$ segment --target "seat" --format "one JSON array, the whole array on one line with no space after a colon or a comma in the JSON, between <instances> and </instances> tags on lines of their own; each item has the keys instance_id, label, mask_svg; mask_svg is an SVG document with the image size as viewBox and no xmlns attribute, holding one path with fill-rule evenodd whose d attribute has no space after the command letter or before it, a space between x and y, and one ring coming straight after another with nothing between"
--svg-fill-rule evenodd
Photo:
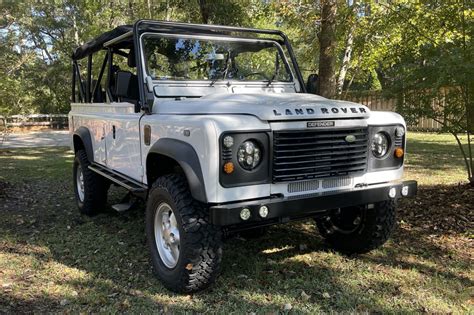
<instances>
[{"instance_id":1,"label":"seat","mask_svg":"<svg viewBox=\"0 0 474 315\"><path fill-rule=\"evenodd\" d=\"M115 86L116 90L115 93L119 101L125 102L129 102L138 106L139 91L138 82L138 77L134 74L128 71L118 71L116 75L116 82Z\"/></svg>"}]
</instances>

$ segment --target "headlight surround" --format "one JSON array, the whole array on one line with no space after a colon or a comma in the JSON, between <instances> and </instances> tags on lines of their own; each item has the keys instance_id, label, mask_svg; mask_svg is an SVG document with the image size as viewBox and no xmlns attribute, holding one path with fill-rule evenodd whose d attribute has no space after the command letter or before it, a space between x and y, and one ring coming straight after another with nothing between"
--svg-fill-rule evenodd
<instances>
[{"instance_id":1,"label":"headlight surround","mask_svg":"<svg viewBox=\"0 0 474 315\"><path fill-rule=\"evenodd\" d=\"M246 170L250 171L256 168L260 164L261 158L261 152L262 150L258 142L252 139L253 140L247 140L242 143L239 147L237 154L238 161L240 166Z\"/></svg>"},{"instance_id":2,"label":"headlight surround","mask_svg":"<svg viewBox=\"0 0 474 315\"><path fill-rule=\"evenodd\" d=\"M369 157L368 162L368 172L380 171L397 169L403 166L404 160L404 156L400 158L396 158L395 151L398 147L405 151L405 141L406 131L403 125L399 124L391 124L389 125L385 125L369 126L369 130L368 153ZM380 140L378 134L384 134L388 140L388 149L384 156L378 157L381 154L374 153L372 149L372 145L374 141L374 138Z\"/></svg>"},{"instance_id":3,"label":"headlight surround","mask_svg":"<svg viewBox=\"0 0 474 315\"><path fill-rule=\"evenodd\" d=\"M231 187L254 185L270 183L271 179L270 139L270 134L266 131L228 131L220 135L219 139L220 157L220 168L219 179L221 186L226 188ZM229 167L224 167L228 164L232 164L236 167L231 172Z\"/></svg>"},{"instance_id":4,"label":"headlight surround","mask_svg":"<svg viewBox=\"0 0 474 315\"><path fill-rule=\"evenodd\" d=\"M390 147L390 142L389 138L391 138L384 132L379 132L373 135L371 142L371 150L373 155L377 158L382 158L388 154Z\"/></svg>"}]
</instances>

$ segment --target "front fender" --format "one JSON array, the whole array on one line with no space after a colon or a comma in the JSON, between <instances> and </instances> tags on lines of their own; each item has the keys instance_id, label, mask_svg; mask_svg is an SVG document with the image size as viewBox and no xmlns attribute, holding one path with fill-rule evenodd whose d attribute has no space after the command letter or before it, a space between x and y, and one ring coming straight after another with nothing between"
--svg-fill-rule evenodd
<instances>
[{"instance_id":1,"label":"front fender","mask_svg":"<svg viewBox=\"0 0 474 315\"><path fill-rule=\"evenodd\" d=\"M155 142L147 154L154 153L164 155L176 161L180 166L184 172L188 182L193 199L206 203L207 201L205 186L201 167L197 153L191 145L183 141L169 138L161 138Z\"/></svg>"}]
</instances>

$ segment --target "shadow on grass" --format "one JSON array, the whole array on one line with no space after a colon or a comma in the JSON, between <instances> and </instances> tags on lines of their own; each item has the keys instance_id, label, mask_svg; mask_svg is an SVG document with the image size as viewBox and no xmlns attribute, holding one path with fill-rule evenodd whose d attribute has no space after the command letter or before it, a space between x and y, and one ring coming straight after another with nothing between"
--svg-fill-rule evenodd
<instances>
[{"instance_id":1,"label":"shadow on grass","mask_svg":"<svg viewBox=\"0 0 474 315\"><path fill-rule=\"evenodd\" d=\"M281 311L285 303L291 303L297 312L335 311L402 312L425 311L425 296L406 292L429 290L431 296L439 295L437 303L449 305L444 308L436 304L431 310L440 312L455 304L461 310L459 297L449 294L450 289L456 294L465 287L474 286L467 273L471 260L458 251L433 241L433 237L461 237L466 231L467 224L456 224L452 231L444 227L444 217L459 214L472 223L472 190L465 192L453 186L437 186L421 188L416 200L401 202L399 218L402 222L391 240L384 247L369 254L350 257L339 255L328 249L310 221L273 227L266 236L256 240L231 239L225 243L222 275L214 286L205 292L192 295L177 295L165 290L151 272L145 238L143 207L120 215L109 208L104 213L92 218L79 216L73 199L70 178L70 162L64 162L64 156L59 168L64 171L38 179L44 165L27 168L22 172L35 172L32 177L25 176L22 182L5 187L6 192L0 198L0 256L29 262L17 268L30 269L35 276L32 283L24 284L14 271L12 282L18 282L19 287L1 292L0 308L8 312L78 311L95 312L121 312L149 313L158 309L176 312L192 311L201 312L270 312ZM43 158L60 157L64 152L47 149ZM114 189L110 196L111 204L120 200L122 191ZM21 168L23 162L9 160L16 169ZM14 170L4 173L7 178L16 174ZM302 291L311 297L302 301ZM11 263L0 262L12 268ZM31 155L39 154L32 150Z\"/></svg>"},{"instance_id":2,"label":"shadow on grass","mask_svg":"<svg viewBox=\"0 0 474 315\"><path fill-rule=\"evenodd\" d=\"M301 290L312 296L310 300L299 306L298 310L343 311L411 311L420 310L401 305L391 306L382 301L386 295L399 294L402 284L382 278L372 279L367 287L361 282L353 283L345 280L362 271L357 268L353 271L344 266L363 263L369 266L383 266L391 269L416 270L429 278L444 278L459 285L468 287L474 285L468 277L452 271L461 268L468 268L470 260L459 257L445 259L454 253L429 241L433 231L424 229L412 228L398 228L392 240L381 249L369 254L352 257L345 257L334 253L327 248L312 226L312 222L300 222L274 227L262 239L247 241L238 238L229 240L225 245L222 276L210 290L190 296L177 295L165 290L152 274L149 265L144 230L143 207L124 214L118 214L109 209L104 213L92 218L77 215L74 203L70 198L59 212L28 212L35 222L16 229L3 229L3 237L11 246L3 245L1 251L22 256L34 256L41 266L57 262L65 268L88 272L86 279L74 278L58 281L62 285L87 294L66 297L67 305L59 305L65 296L36 295L32 298L23 298L7 293L2 306L15 312L30 308L39 312L50 304L54 307L93 311L123 310L146 311L156 307L175 311L240 310L252 311L265 310L281 310L284 303L301 303ZM36 205L43 209L50 207L47 200L36 200ZM407 260L407 255L422 258L420 262ZM32 247L47 248L46 252L32 250ZM331 298L325 300L322 296L325 292L330 292ZM374 293L367 293L368 287Z\"/></svg>"}]
</instances>

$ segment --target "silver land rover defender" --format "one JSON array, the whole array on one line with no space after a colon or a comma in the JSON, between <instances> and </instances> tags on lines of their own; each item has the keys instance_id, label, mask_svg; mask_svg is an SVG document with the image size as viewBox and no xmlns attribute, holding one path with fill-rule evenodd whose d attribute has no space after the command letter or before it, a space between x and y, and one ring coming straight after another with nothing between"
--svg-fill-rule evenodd
<instances>
[{"instance_id":1,"label":"silver land rover defender","mask_svg":"<svg viewBox=\"0 0 474 315\"><path fill-rule=\"evenodd\" d=\"M120 26L75 49L73 53L73 81L70 120L71 145L75 153L73 169L75 194L80 212L91 216L105 207L110 184L125 187L129 192L123 203L111 206L118 211L128 210L138 196L146 200L146 231L151 259L156 274L166 287L176 292L190 292L203 289L214 281L220 270L223 235L232 231L259 230L269 225L311 218L330 246L343 253L363 253L381 246L388 238L394 226L397 200L417 194L417 182L401 180L403 173L406 125L402 116L392 112L372 112L363 105L323 98L314 93L314 80L304 82L288 38L280 31L144 20L139 20L132 26Z\"/></svg>"}]
</instances>

